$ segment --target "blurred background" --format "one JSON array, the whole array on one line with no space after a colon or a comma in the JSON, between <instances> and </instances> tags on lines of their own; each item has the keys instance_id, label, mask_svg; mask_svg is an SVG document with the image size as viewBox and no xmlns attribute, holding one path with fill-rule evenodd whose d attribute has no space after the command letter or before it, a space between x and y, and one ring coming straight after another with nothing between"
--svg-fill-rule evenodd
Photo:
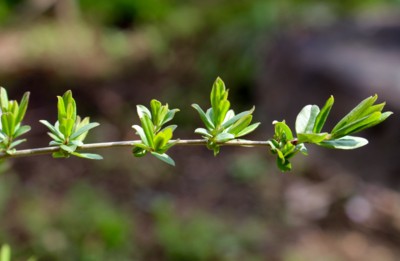
<instances>
[{"instance_id":1,"label":"blurred background","mask_svg":"<svg viewBox=\"0 0 400 261\"><path fill-rule=\"evenodd\" d=\"M230 99L236 112L256 105L255 119L263 124L249 139L266 139L272 136L272 121L285 119L290 126L303 106L310 103L322 106L330 94L337 99L330 118L330 126L364 98L376 93L395 114L387 122L361 134L371 140L369 145L356 151L330 151L310 147L310 156L295 158L293 172L281 174L265 148L222 148L219 156L214 159L212 152L200 147L174 148L170 152L178 167L173 168L151 157L133 159L129 149L98 150L106 160L95 162L75 158L59 159L43 156L10 160L0 164L0 243L8 242L12 247L14 260L25 260L32 255L41 260L114 260L233 261L237 260L298 261L393 261L400 259L400 163L398 159L400 98L400 0L282 0L145 0L0 0L0 84L7 88L10 97L19 100L25 91L31 91L31 99L25 123L33 126L21 148L44 147L49 143L45 127L37 122L41 119L56 121L56 97L71 88L77 101L79 114L102 124L90 134L88 142L137 139L130 125L138 123L135 104L148 105L153 97L181 109L174 120L179 126L175 137L195 138L193 130L201 124L190 104L199 103L203 108L209 105L209 93L216 76L222 77L230 91Z\"/></svg>"}]
</instances>

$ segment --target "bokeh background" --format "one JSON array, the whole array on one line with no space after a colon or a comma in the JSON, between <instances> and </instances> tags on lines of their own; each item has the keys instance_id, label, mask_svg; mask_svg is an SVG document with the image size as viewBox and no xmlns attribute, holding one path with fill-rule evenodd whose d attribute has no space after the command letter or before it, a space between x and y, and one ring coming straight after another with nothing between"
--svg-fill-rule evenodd
<instances>
[{"instance_id":1,"label":"bokeh background","mask_svg":"<svg viewBox=\"0 0 400 261\"><path fill-rule=\"evenodd\" d=\"M191 106L192 102L208 107L210 87L217 76L222 77L230 91L230 99L236 112L256 105L255 119L263 124L250 138L264 140L272 136L272 120L285 120L292 127L296 115L304 105L311 103L322 106L330 94L335 95L336 102L330 118L331 125L364 98L377 93L395 115L382 125L362 134L371 140L368 146L356 151L335 151L310 148L310 156L296 158L293 172L282 174L275 168L274 159L265 148L223 148L217 159L205 147L173 148L170 155L178 162L176 169L150 157L134 159L128 149L99 150L106 160L96 162L79 159L52 159L48 156L15 159L0 163L0 242L12 245L14 260L25 260L32 255L41 260L108 260L233 261L237 260L298 261L395 261L400 259L400 164L398 160L400 97L400 0L334 0L326 1L304 0L112 0L0 0L0 82L14 99L19 99L24 91L31 91L31 101L25 122L33 127L21 149L48 145L45 127L38 123L39 119L56 120L56 97L71 88L77 101L78 113L100 123L89 138L92 142L137 139L130 125L138 122L135 106L155 98L181 109L175 121L179 126L176 137L195 138L193 131L201 123Z\"/></svg>"}]
</instances>

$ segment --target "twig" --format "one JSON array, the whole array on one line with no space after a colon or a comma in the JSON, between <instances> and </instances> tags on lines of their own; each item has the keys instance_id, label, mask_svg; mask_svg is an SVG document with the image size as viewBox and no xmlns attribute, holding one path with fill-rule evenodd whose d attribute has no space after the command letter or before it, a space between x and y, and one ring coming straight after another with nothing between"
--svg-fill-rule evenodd
<instances>
[{"instance_id":1,"label":"twig","mask_svg":"<svg viewBox=\"0 0 400 261\"><path fill-rule=\"evenodd\" d=\"M49 154L60 150L60 148L56 146L51 147L46 147L30 149L20 150L15 151L13 154L0 153L0 159L22 157ZM79 147L77 151L81 151L94 149L98 149L118 147L130 147L143 142L139 140L134 140L132 141L125 141L107 142L97 143L85 144ZM233 146L256 147L262 147L269 146L269 143L266 141L257 141L237 139L238 140L230 140L232 141L218 143L218 145L223 146ZM193 139L191 140L177 140L175 146L202 146L206 145L207 141L203 139ZM170 142L175 142L175 140L171 140Z\"/></svg>"}]
</instances>

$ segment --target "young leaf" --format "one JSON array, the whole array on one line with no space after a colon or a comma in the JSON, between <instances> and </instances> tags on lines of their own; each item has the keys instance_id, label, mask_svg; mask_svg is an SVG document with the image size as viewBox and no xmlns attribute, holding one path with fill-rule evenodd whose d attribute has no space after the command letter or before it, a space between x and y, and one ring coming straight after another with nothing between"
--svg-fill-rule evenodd
<instances>
[{"instance_id":1,"label":"young leaf","mask_svg":"<svg viewBox=\"0 0 400 261\"><path fill-rule=\"evenodd\" d=\"M229 127L231 125L240 119L248 115L250 115L254 112L255 108L254 105L251 110L245 111L234 116L227 121L222 124L222 127L225 128Z\"/></svg>"},{"instance_id":2,"label":"young leaf","mask_svg":"<svg viewBox=\"0 0 400 261\"><path fill-rule=\"evenodd\" d=\"M171 109L173 110L169 110L161 123L161 125L163 125L168 122L172 120L173 119L175 114L177 113L175 112L179 112L179 109Z\"/></svg>"},{"instance_id":3,"label":"young leaf","mask_svg":"<svg viewBox=\"0 0 400 261\"><path fill-rule=\"evenodd\" d=\"M208 130L213 130L215 127L213 123L209 117L208 118L205 112L204 114L204 112L199 105L195 104L192 104L192 107L197 110L199 114L201 119L205 125Z\"/></svg>"},{"instance_id":4,"label":"young leaf","mask_svg":"<svg viewBox=\"0 0 400 261\"><path fill-rule=\"evenodd\" d=\"M78 157L87 159L96 160L102 160L103 158L102 156L98 154L88 153L84 153L72 152L71 154Z\"/></svg>"},{"instance_id":5,"label":"young leaf","mask_svg":"<svg viewBox=\"0 0 400 261\"><path fill-rule=\"evenodd\" d=\"M14 138L18 137L26 133L31 130L31 127L27 125L22 125L24 126L20 126L14 133Z\"/></svg>"},{"instance_id":6,"label":"young leaf","mask_svg":"<svg viewBox=\"0 0 400 261\"><path fill-rule=\"evenodd\" d=\"M154 138L154 149L155 151L159 151L166 143L168 141L165 134L162 132L160 132L156 134Z\"/></svg>"},{"instance_id":7,"label":"young leaf","mask_svg":"<svg viewBox=\"0 0 400 261\"><path fill-rule=\"evenodd\" d=\"M143 116L144 117L140 118L142 125L144 133L146 136L148 143L150 147L154 148L154 141L153 143L154 137L154 126L151 120L147 115L143 115Z\"/></svg>"},{"instance_id":8,"label":"young leaf","mask_svg":"<svg viewBox=\"0 0 400 261\"><path fill-rule=\"evenodd\" d=\"M216 139L217 142L225 142L233 139L236 137L233 134L229 133L221 133L217 135L215 139Z\"/></svg>"},{"instance_id":9,"label":"young leaf","mask_svg":"<svg viewBox=\"0 0 400 261\"><path fill-rule=\"evenodd\" d=\"M16 118L16 122L18 123L22 122L23 119L27 110L29 99L30 94L29 92L25 92L21 100L20 104Z\"/></svg>"},{"instance_id":10,"label":"young leaf","mask_svg":"<svg viewBox=\"0 0 400 261\"><path fill-rule=\"evenodd\" d=\"M341 128L335 131L332 131L332 138L339 138L355 132L360 131L364 129L368 126L380 120L381 116L381 112L375 112L371 114L362 118L349 122Z\"/></svg>"},{"instance_id":11,"label":"young leaf","mask_svg":"<svg viewBox=\"0 0 400 261\"><path fill-rule=\"evenodd\" d=\"M140 105L135 106L137 107L137 113L140 119L146 115L151 119L152 117L151 112L145 107L146 106Z\"/></svg>"},{"instance_id":12,"label":"young leaf","mask_svg":"<svg viewBox=\"0 0 400 261\"><path fill-rule=\"evenodd\" d=\"M99 123L95 122L94 122L83 126L74 132L70 137L70 139L75 139L82 135L83 134L87 132L91 129L96 127L100 125Z\"/></svg>"},{"instance_id":13,"label":"young leaf","mask_svg":"<svg viewBox=\"0 0 400 261\"><path fill-rule=\"evenodd\" d=\"M160 110L162 106L161 102L157 101L159 100L152 99L150 103L152 118L153 123L156 127L159 123L160 121Z\"/></svg>"},{"instance_id":14,"label":"young leaf","mask_svg":"<svg viewBox=\"0 0 400 261\"><path fill-rule=\"evenodd\" d=\"M133 153L135 157L142 157L146 155L147 154L147 150L137 146L135 146L132 151L132 153Z\"/></svg>"},{"instance_id":15,"label":"young leaf","mask_svg":"<svg viewBox=\"0 0 400 261\"><path fill-rule=\"evenodd\" d=\"M69 153L73 153L77 148L77 146L75 145L67 145L64 144L60 145L60 148L65 151Z\"/></svg>"},{"instance_id":16,"label":"young leaf","mask_svg":"<svg viewBox=\"0 0 400 261\"><path fill-rule=\"evenodd\" d=\"M247 127L251 122L253 117L252 115L248 115L243 117L234 123L229 129L229 133L231 133L235 135L235 136L241 131Z\"/></svg>"},{"instance_id":17,"label":"young leaf","mask_svg":"<svg viewBox=\"0 0 400 261\"><path fill-rule=\"evenodd\" d=\"M26 141L26 139L19 139L21 140L16 140L11 143L9 147L10 149L13 148Z\"/></svg>"},{"instance_id":18,"label":"young leaf","mask_svg":"<svg viewBox=\"0 0 400 261\"><path fill-rule=\"evenodd\" d=\"M206 129L202 128L197 128L194 132L198 134L200 134L207 137L207 138L211 138L213 137Z\"/></svg>"},{"instance_id":19,"label":"young leaf","mask_svg":"<svg viewBox=\"0 0 400 261\"><path fill-rule=\"evenodd\" d=\"M142 141L145 145L150 146L150 144L147 139L146 134L144 132L143 128L137 125L133 125L132 128L135 129L137 133L140 137Z\"/></svg>"},{"instance_id":20,"label":"young leaf","mask_svg":"<svg viewBox=\"0 0 400 261\"><path fill-rule=\"evenodd\" d=\"M6 88L0 87L0 100L1 110L4 112L8 110L9 101L8 98L7 91L4 89Z\"/></svg>"},{"instance_id":21,"label":"young leaf","mask_svg":"<svg viewBox=\"0 0 400 261\"><path fill-rule=\"evenodd\" d=\"M318 115L320 111L318 106L316 105L307 105L301 110L296 119L296 133L312 133L317 116Z\"/></svg>"},{"instance_id":22,"label":"young leaf","mask_svg":"<svg viewBox=\"0 0 400 261\"><path fill-rule=\"evenodd\" d=\"M377 99L377 95L375 95L365 99L361 102L344 117L338 122L332 130L331 132L333 133L340 129L349 123L357 119L369 109Z\"/></svg>"},{"instance_id":23,"label":"young leaf","mask_svg":"<svg viewBox=\"0 0 400 261\"><path fill-rule=\"evenodd\" d=\"M59 138L57 139L64 140L64 135L60 132L56 126L51 125L48 121L44 120L42 120L38 121L44 125L49 128L52 133L53 134ZM57 122L56 125L58 125Z\"/></svg>"},{"instance_id":24,"label":"young leaf","mask_svg":"<svg viewBox=\"0 0 400 261\"><path fill-rule=\"evenodd\" d=\"M297 139L298 137L298 143L319 143L325 140L328 135L328 133L298 133Z\"/></svg>"},{"instance_id":25,"label":"young leaf","mask_svg":"<svg viewBox=\"0 0 400 261\"><path fill-rule=\"evenodd\" d=\"M324 106L319 113L315 121L314 127L313 130L314 133L320 133L324 125L329 114L334 103L334 98L335 97L331 96L330 97L326 102Z\"/></svg>"},{"instance_id":26,"label":"young leaf","mask_svg":"<svg viewBox=\"0 0 400 261\"><path fill-rule=\"evenodd\" d=\"M152 155L161 160L170 165L175 166L175 163L173 159L166 154L165 153L161 154L156 152L151 152Z\"/></svg>"},{"instance_id":27,"label":"young leaf","mask_svg":"<svg viewBox=\"0 0 400 261\"><path fill-rule=\"evenodd\" d=\"M368 140L360 137L350 136L345 136L338 139L329 140L316 144L323 147L336 149L349 150L359 148L368 144Z\"/></svg>"},{"instance_id":28,"label":"young leaf","mask_svg":"<svg viewBox=\"0 0 400 261\"><path fill-rule=\"evenodd\" d=\"M236 135L235 134L235 138L241 137L246 135L254 131L260 124L259 122L253 124L249 126L248 126L241 131Z\"/></svg>"},{"instance_id":29,"label":"young leaf","mask_svg":"<svg viewBox=\"0 0 400 261\"><path fill-rule=\"evenodd\" d=\"M2 131L9 137L13 136L12 135L10 128L10 126L7 115L10 115L10 113L8 112L1 114Z\"/></svg>"}]
</instances>

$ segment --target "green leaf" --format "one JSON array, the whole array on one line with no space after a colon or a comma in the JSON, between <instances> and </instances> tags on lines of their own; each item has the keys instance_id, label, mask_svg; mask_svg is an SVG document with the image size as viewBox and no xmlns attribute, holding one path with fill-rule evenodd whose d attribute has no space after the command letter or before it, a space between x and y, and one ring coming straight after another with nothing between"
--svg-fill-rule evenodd
<instances>
[{"instance_id":1,"label":"green leaf","mask_svg":"<svg viewBox=\"0 0 400 261\"><path fill-rule=\"evenodd\" d=\"M217 116L220 103L221 100L223 100L225 92L226 92L225 84L224 83L220 77L218 77L213 84L212 90L210 95L210 99L213 110L215 114L213 120L213 122L217 122Z\"/></svg>"},{"instance_id":2,"label":"green leaf","mask_svg":"<svg viewBox=\"0 0 400 261\"><path fill-rule=\"evenodd\" d=\"M74 132L70 137L71 140L78 138L83 134L87 132L91 129L96 127L100 125L99 123L95 122L94 122L83 126Z\"/></svg>"},{"instance_id":3,"label":"green leaf","mask_svg":"<svg viewBox=\"0 0 400 261\"><path fill-rule=\"evenodd\" d=\"M5 244L3 245L2 246L0 250L0 261L11 261L11 249L9 245ZM1 89L3 89L2 87Z\"/></svg>"},{"instance_id":4,"label":"green leaf","mask_svg":"<svg viewBox=\"0 0 400 261\"><path fill-rule=\"evenodd\" d=\"M87 159L96 160L102 160L103 158L102 156L98 154L88 153L84 153L72 152L71 154L78 157Z\"/></svg>"},{"instance_id":5,"label":"green leaf","mask_svg":"<svg viewBox=\"0 0 400 261\"><path fill-rule=\"evenodd\" d=\"M48 121L44 120L40 120L39 122L46 126L48 128L49 128L53 135L54 135L60 140L64 140L64 135L60 132L56 126L51 125ZM52 138L54 139L53 136ZM56 125L58 125L57 123Z\"/></svg>"},{"instance_id":6,"label":"green leaf","mask_svg":"<svg viewBox=\"0 0 400 261\"><path fill-rule=\"evenodd\" d=\"M14 138L18 137L26 133L31 130L31 127L27 125L22 125L24 126L21 126L16 130L14 134Z\"/></svg>"},{"instance_id":7,"label":"green leaf","mask_svg":"<svg viewBox=\"0 0 400 261\"><path fill-rule=\"evenodd\" d=\"M301 112L297 115L295 127L296 125L296 133L312 133L317 116L318 115L320 111L318 106L316 105L307 105L300 111Z\"/></svg>"},{"instance_id":8,"label":"green leaf","mask_svg":"<svg viewBox=\"0 0 400 261\"><path fill-rule=\"evenodd\" d=\"M236 137L233 134L229 133L219 133L215 138L216 141L219 142L225 142L233 139Z\"/></svg>"},{"instance_id":9,"label":"green leaf","mask_svg":"<svg viewBox=\"0 0 400 261\"><path fill-rule=\"evenodd\" d=\"M160 132L156 134L154 138L154 149L155 151L159 151L167 142L168 141L165 134L163 133L165 132Z\"/></svg>"},{"instance_id":10,"label":"green leaf","mask_svg":"<svg viewBox=\"0 0 400 261\"><path fill-rule=\"evenodd\" d=\"M197 128L194 132L198 134L200 134L208 138L212 138L213 137L206 129L202 128Z\"/></svg>"},{"instance_id":11,"label":"green leaf","mask_svg":"<svg viewBox=\"0 0 400 261\"><path fill-rule=\"evenodd\" d=\"M250 115L254 112L255 108L253 105L252 109L240 113L231 118L227 121L222 124L222 127L225 128L229 127L231 125L240 119L248 115Z\"/></svg>"},{"instance_id":12,"label":"green leaf","mask_svg":"<svg viewBox=\"0 0 400 261\"><path fill-rule=\"evenodd\" d=\"M219 108L217 117L216 122L214 122L216 126L217 126L221 125L225 118L228 111L229 111L230 107L230 102L227 100L222 100L219 105Z\"/></svg>"},{"instance_id":13,"label":"green leaf","mask_svg":"<svg viewBox=\"0 0 400 261\"><path fill-rule=\"evenodd\" d=\"M6 88L0 87L0 103L1 109L3 112L7 112L8 110L9 102L7 92L5 89Z\"/></svg>"},{"instance_id":14,"label":"green leaf","mask_svg":"<svg viewBox=\"0 0 400 261\"><path fill-rule=\"evenodd\" d=\"M317 145L328 148L347 150L349 150L359 148L368 144L368 140L360 137L350 136L345 136L338 139L324 141L318 144Z\"/></svg>"},{"instance_id":15,"label":"green leaf","mask_svg":"<svg viewBox=\"0 0 400 261\"><path fill-rule=\"evenodd\" d=\"M135 146L132 151L133 155L136 157L142 157L146 155L147 154L147 150L137 146Z\"/></svg>"},{"instance_id":16,"label":"green leaf","mask_svg":"<svg viewBox=\"0 0 400 261\"><path fill-rule=\"evenodd\" d=\"M10 149L13 148L26 141L26 139L19 139L21 140L16 140L11 143L9 147Z\"/></svg>"},{"instance_id":17,"label":"green leaf","mask_svg":"<svg viewBox=\"0 0 400 261\"><path fill-rule=\"evenodd\" d=\"M393 112L387 111L389 112L385 112L381 114L380 118L371 123L368 124L363 127L363 129L369 128L381 123L382 122L388 118L389 116L393 114ZM358 130L356 131L360 131L362 130Z\"/></svg>"},{"instance_id":18,"label":"green leaf","mask_svg":"<svg viewBox=\"0 0 400 261\"><path fill-rule=\"evenodd\" d=\"M284 158L277 157L277 162L276 160L278 168L283 172L290 171L292 168L292 166L290 162Z\"/></svg>"},{"instance_id":19,"label":"green leaf","mask_svg":"<svg viewBox=\"0 0 400 261\"><path fill-rule=\"evenodd\" d=\"M136 130L137 133L140 137L143 143L147 145L147 146L151 146L150 145L144 132L143 128L137 125L133 125L132 128Z\"/></svg>"},{"instance_id":20,"label":"green leaf","mask_svg":"<svg viewBox=\"0 0 400 261\"><path fill-rule=\"evenodd\" d=\"M16 118L16 122L18 123L22 122L23 119L27 110L29 99L30 94L29 92L25 92L21 100L20 105Z\"/></svg>"},{"instance_id":21,"label":"green leaf","mask_svg":"<svg viewBox=\"0 0 400 261\"><path fill-rule=\"evenodd\" d=\"M65 151L69 153L73 153L77 148L77 146L75 145L67 145L64 144L60 145L60 148Z\"/></svg>"},{"instance_id":22,"label":"green leaf","mask_svg":"<svg viewBox=\"0 0 400 261\"><path fill-rule=\"evenodd\" d=\"M301 144L296 145L296 150L300 151L303 155L308 155L308 151L305 145L303 143Z\"/></svg>"},{"instance_id":23,"label":"green leaf","mask_svg":"<svg viewBox=\"0 0 400 261\"><path fill-rule=\"evenodd\" d=\"M12 135L10 128L9 119L8 121L9 117L6 115L10 115L10 113L8 112L1 114L2 131L9 137L13 136Z\"/></svg>"},{"instance_id":24,"label":"green leaf","mask_svg":"<svg viewBox=\"0 0 400 261\"><path fill-rule=\"evenodd\" d=\"M82 146L85 144L80 140L73 140L69 142L71 145L74 145L78 147Z\"/></svg>"},{"instance_id":25,"label":"green leaf","mask_svg":"<svg viewBox=\"0 0 400 261\"><path fill-rule=\"evenodd\" d=\"M235 136L240 132L246 128L251 122L253 117L251 116L253 115L247 115L241 118L237 121L228 129L229 133L234 134Z\"/></svg>"},{"instance_id":26,"label":"green leaf","mask_svg":"<svg viewBox=\"0 0 400 261\"><path fill-rule=\"evenodd\" d=\"M360 131L372 125L380 120L382 113L380 112L375 112L371 114L351 122L349 122L341 128L331 133L333 139L334 138L339 138L347 135L353 133Z\"/></svg>"},{"instance_id":27,"label":"green leaf","mask_svg":"<svg viewBox=\"0 0 400 261\"><path fill-rule=\"evenodd\" d=\"M206 113L202 110L200 106L196 104L192 104L192 107L196 110L197 110L201 119L205 125L208 130L212 131L215 127L213 123L209 117L207 117Z\"/></svg>"},{"instance_id":28,"label":"green leaf","mask_svg":"<svg viewBox=\"0 0 400 261\"><path fill-rule=\"evenodd\" d=\"M152 101L151 99L150 105L152 117L151 118L153 122L153 124L157 126L160 123L161 119L159 113L160 115L160 110L162 106L161 102L155 99L153 99Z\"/></svg>"},{"instance_id":29,"label":"green leaf","mask_svg":"<svg viewBox=\"0 0 400 261\"><path fill-rule=\"evenodd\" d=\"M378 97L379 96L375 95L365 99L362 101L344 117L338 122L332 130L331 133L337 132L340 129L346 125L347 125L355 120L356 120L366 112L374 103L377 99Z\"/></svg>"},{"instance_id":30,"label":"green leaf","mask_svg":"<svg viewBox=\"0 0 400 261\"><path fill-rule=\"evenodd\" d=\"M166 154L165 153L161 154L156 152L151 152L152 155L166 163L170 165L175 166L175 163L173 159Z\"/></svg>"},{"instance_id":31,"label":"green leaf","mask_svg":"<svg viewBox=\"0 0 400 261\"><path fill-rule=\"evenodd\" d=\"M154 126L151 120L147 115L143 115L143 116L144 117L140 118L142 125L143 130L146 136L148 143L150 147L154 148Z\"/></svg>"},{"instance_id":32,"label":"green leaf","mask_svg":"<svg viewBox=\"0 0 400 261\"><path fill-rule=\"evenodd\" d=\"M298 133L298 137L297 135L298 141L300 143L319 143L325 140L328 135L328 133Z\"/></svg>"},{"instance_id":33,"label":"green leaf","mask_svg":"<svg viewBox=\"0 0 400 261\"><path fill-rule=\"evenodd\" d=\"M66 107L64 103L64 99L62 97L58 96L57 95L57 100L58 100L57 104L58 114L58 120L61 124L62 119L66 117Z\"/></svg>"},{"instance_id":34,"label":"green leaf","mask_svg":"<svg viewBox=\"0 0 400 261\"><path fill-rule=\"evenodd\" d=\"M177 111L178 112L181 110L177 109L172 109L174 110L169 110L168 112L162 121L161 125L163 125L168 122L172 120L174 117Z\"/></svg>"},{"instance_id":35,"label":"green leaf","mask_svg":"<svg viewBox=\"0 0 400 261\"><path fill-rule=\"evenodd\" d=\"M52 152L52 157L55 158L68 158L69 156L69 154L67 154L62 151L58 151L53 153Z\"/></svg>"},{"instance_id":36,"label":"green leaf","mask_svg":"<svg viewBox=\"0 0 400 261\"><path fill-rule=\"evenodd\" d=\"M326 102L324 106L319 113L316 118L313 130L314 133L320 133L326 121L329 114L334 103L334 98L335 97L331 96L330 97Z\"/></svg>"},{"instance_id":37,"label":"green leaf","mask_svg":"<svg viewBox=\"0 0 400 261\"><path fill-rule=\"evenodd\" d=\"M248 126L237 134L235 137L236 138L244 136L254 131L260 124L259 122L253 124L249 126Z\"/></svg>"},{"instance_id":38,"label":"green leaf","mask_svg":"<svg viewBox=\"0 0 400 261\"><path fill-rule=\"evenodd\" d=\"M284 122L286 121L279 122L275 121L273 123L275 126L275 135L279 140L286 141L288 140L289 141L294 139L292 132L288 125Z\"/></svg>"},{"instance_id":39,"label":"green leaf","mask_svg":"<svg viewBox=\"0 0 400 261\"><path fill-rule=\"evenodd\" d=\"M137 108L137 113L140 119L145 115L147 115L151 120L152 116L151 113L148 109L148 108L142 105L138 105L136 106Z\"/></svg>"},{"instance_id":40,"label":"green leaf","mask_svg":"<svg viewBox=\"0 0 400 261\"><path fill-rule=\"evenodd\" d=\"M58 146L59 147L62 143L63 145L63 141L62 141L53 140L49 142L49 145L52 146ZM50 134L52 133L47 133Z\"/></svg>"},{"instance_id":41,"label":"green leaf","mask_svg":"<svg viewBox=\"0 0 400 261\"><path fill-rule=\"evenodd\" d=\"M166 130L167 129L171 129L172 132L175 131L176 127L177 129L177 125L169 125L165 127L161 130L160 131L162 132Z\"/></svg>"}]
</instances>

